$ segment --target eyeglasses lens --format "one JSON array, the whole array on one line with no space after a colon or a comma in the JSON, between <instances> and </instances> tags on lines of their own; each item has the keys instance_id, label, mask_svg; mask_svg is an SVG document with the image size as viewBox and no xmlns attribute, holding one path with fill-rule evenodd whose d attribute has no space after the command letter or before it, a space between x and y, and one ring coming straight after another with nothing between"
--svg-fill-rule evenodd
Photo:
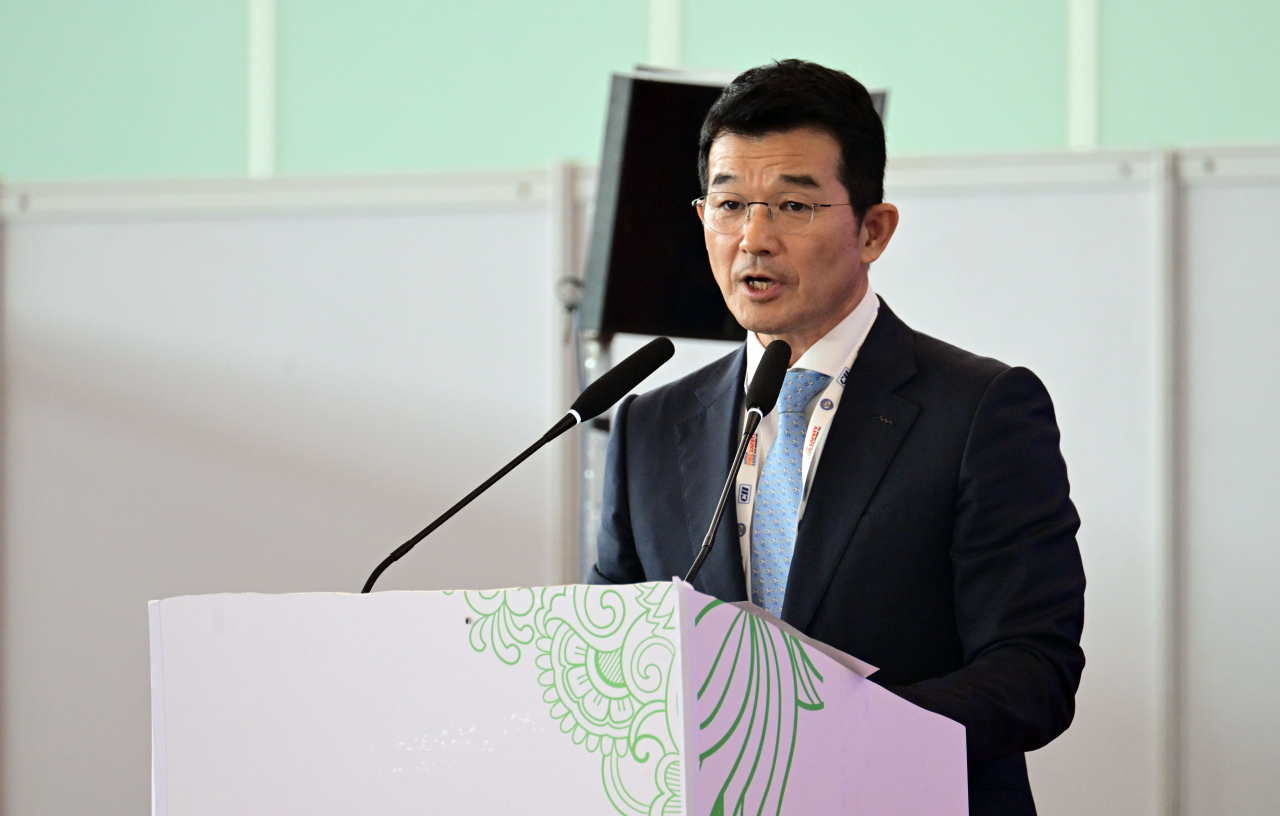
<instances>
[{"instance_id":1,"label":"eyeglasses lens","mask_svg":"<svg viewBox=\"0 0 1280 816\"><path fill-rule=\"evenodd\" d=\"M730 193L711 193L706 196L702 205L703 220L707 227L720 234L732 234L742 230L748 218L751 205L743 196ZM815 205L811 199L800 193L783 192L773 195L767 203L769 218L780 232L796 234L806 231L814 219Z\"/></svg>"}]
</instances>

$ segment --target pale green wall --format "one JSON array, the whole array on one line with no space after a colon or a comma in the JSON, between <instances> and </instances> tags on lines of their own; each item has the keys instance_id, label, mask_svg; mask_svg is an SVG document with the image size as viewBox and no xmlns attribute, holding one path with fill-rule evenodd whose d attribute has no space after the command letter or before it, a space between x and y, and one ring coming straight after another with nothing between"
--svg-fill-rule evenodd
<instances>
[{"instance_id":1,"label":"pale green wall","mask_svg":"<svg viewBox=\"0 0 1280 816\"><path fill-rule=\"evenodd\" d=\"M565 0L526 2L479 0L451 3L400 0L285 0L280 6L280 170L287 173L330 173L435 169L540 166L560 157L591 159L599 149L610 71L629 69L645 57L647 45L647 6L644 0Z\"/></svg>"},{"instance_id":2,"label":"pale green wall","mask_svg":"<svg viewBox=\"0 0 1280 816\"><path fill-rule=\"evenodd\" d=\"M1065 143L1066 0L983 0L976 2L909 0L881 3L817 0L785 4L786 16L779 15L780 4L731 0L686 0L687 20L685 52L689 64L725 67L735 71L774 59L794 56L813 60L848 71L867 85L890 88L886 126L890 152L955 152L1060 149Z\"/></svg>"},{"instance_id":3,"label":"pale green wall","mask_svg":"<svg viewBox=\"0 0 1280 816\"><path fill-rule=\"evenodd\" d=\"M1101 0L1106 11L1101 30L1102 53L1101 136L1105 145L1132 146L1280 141L1280 0Z\"/></svg>"},{"instance_id":4,"label":"pale green wall","mask_svg":"<svg viewBox=\"0 0 1280 816\"><path fill-rule=\"evenodd\" d=\"M22 179L228 175L245 172L246 11L243 2L213 0L0 0L0 177Z\"/></svg>"},{"instance_id":5,"label":"pale green wall","mask_svg":"<svg viewBox=\"0 0 1280 816\"><path fill-rule=\"evenodd\" d=\"M609 72L641 63L647 55L647 0L477 0L447 4L431 0L280 0L279 170L294 175L540 166L559 157L594 162L599 147ZM245 169L246 0L0 0L0 176L21 179L237 175ZM1066 0L894 0L811 0L787 4L758 0L685 0L684 62L736 70L773 58L796 56L823 61L891 91L888 126L891 152L904 153L1062 149L1066 142ZM1280 3L1275 0L1102 0L1100 134L1104 147L1280 140Z\"/></svg>"}]
</instances>

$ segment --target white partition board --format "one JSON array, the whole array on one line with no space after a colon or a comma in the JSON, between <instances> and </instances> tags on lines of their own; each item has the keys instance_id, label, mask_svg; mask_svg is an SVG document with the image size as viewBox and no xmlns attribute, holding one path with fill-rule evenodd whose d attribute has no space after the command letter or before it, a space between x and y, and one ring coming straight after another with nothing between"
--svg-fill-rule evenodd
<instances>
[{"instance_id":1,"label":"white partition board","mask_svg":"<svg viewBox=\"0 0 1280 816\"><path fill-rule=\"evenodd\" d=\"M1155 814L1157 805L1159 706L1157 681L1161 624L1158 616L1159 484L1155 468L1161 395L1153 364L1160 356L1160 286L1152 262L1153 212L1151 187L1145 183L1097 185L1067 182L1052 189L894 192L891 198L903 212L898 234L873 274L874 286L911 327L977 353L1033 370L1046 385L1054 401L1075 503L1082 519L1079 541L1088 581L1083 646L1087 661L1077 699L1077 718L1065 735L1028 758L1033 788L1041 814Z\"/></svg>"},{"instance_id":2,"label":"white partition board","mask_svg":"<svg viewBox=\"0 0 1280 816\"><path fill-rule=\"evenodd\" d=\"M448 197L474 208L451 217L415 204L413 190L344 188L327 211L289 211L307 196L276 182L262 187L274 214L247 218L190 211L183 217L15 217L12 191L5 191L5 299L4 806L7 812L137 813L146 807L147 716L145 600L178 593L355 589L378 558L536 435L563 408L556 365L562 327L549 282L558 274L556 208L547 209L541 188L503 201L454 178ZM1082 528L1080 538L1088 580L1084 673L1075 725L1029 763L1041 814L1257 813L1280 797L1271 772L1280 717L1267 685L1280 666L1273 537L1280 436L1268 431L1277 375L1271 372L1279 172L1222 179L1229 157L1215 154L1186 188L1182 222L1185 284L1184 574L1181 802L1166 800L1167 687L1168 506L1164 504L1167 330L1155 155L1098 154L893 162L887 192L904 213L900 233L872 274L876 289L913 328L1039 373L1055 399ZM557 579L555 452L531 462L384 578L387 588L546 583ZM733 345L677 341L677 357L643 388L672 379L726 353ZM538 542L482 552L457 545L479 540ZM613 345L615 361L644 340L620 336Z\"/></svg>"},{"instance_id":3,"label":"white partition board","mask_svg":"<svg viewBox=\"0 0 1280 816\"><path fill-rule=\"evenodd\" d=\"M1203 179L1187 186L1183 203L1186 338L1185 539L1183 802L1186 816L1238 813L1275 813L1280 806L1280 699L1275 691L1280 672L1280 435L1276 423L1280 400L1280 228L1280 151L1272 151L1270 178Z\"/></svg>"},{"instance_id":4,"label":"white partition board","mask_svg":"<svg viewBox=\"0 0 1280 816\"><path fill-rule=\"evenodd\" d=\"M431 209L387 211L356 204L327 213L259 212L251 191L246 212L172 217L100 214L9 220L5 234L6 470L4 580L4 813L139 814L148 808L149 721L146 601L155 598L209 592L357 591L379 560L543 432L563 409L553 388L561 317L552 295L547 207L496 205L447 214ZM559 461L546 451L505 480L383 576L379 588L491 587L559 581L553 472Z\"/></svg>"}]
</instances>

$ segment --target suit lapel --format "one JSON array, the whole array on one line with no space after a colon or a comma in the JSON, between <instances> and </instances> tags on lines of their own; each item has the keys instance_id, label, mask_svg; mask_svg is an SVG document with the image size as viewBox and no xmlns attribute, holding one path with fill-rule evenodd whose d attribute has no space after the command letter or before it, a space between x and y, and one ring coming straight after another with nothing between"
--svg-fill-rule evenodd
<instances>
[{"instance_id":1,"label":"suit lapel","mask_svg":"<svg viewBox=\"0 0 1280 816\"><path fill-rule=\"evenodd\" d=\"M687 541L688 563L690 566L700 547L731 466L731 461L737 446L745 370L745 345L738 353L726 358L724 366L711 374L695 392L699 403L699 412L675 425ZM698 590L726 601L746 600L747 596L734 510L731 504L726 507L717 530L713 548L694 583Z\"/></svg>"},{"instance_id":2,"label":"suit lapel","mask_svg":"<svg viewBox=\"0 0 1280 816\"><path fill-rule=\"evenodd\" d=\"M855 528L871 496L918 413L919 407L892 392L915 373L912 332L882 303L879 314L855 361L823 449L804 514L798 529L781 618L803 631L808 627L851 540Z\"/></svg>"}]
</instances>

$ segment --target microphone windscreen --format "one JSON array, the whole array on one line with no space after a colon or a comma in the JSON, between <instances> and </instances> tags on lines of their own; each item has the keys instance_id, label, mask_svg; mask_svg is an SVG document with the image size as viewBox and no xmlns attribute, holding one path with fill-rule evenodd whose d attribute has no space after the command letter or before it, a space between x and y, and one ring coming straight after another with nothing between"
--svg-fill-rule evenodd
<instances>
[{"instance_id":1,"label":"microphone windscreen","mask_svg":"<svg viewBox=\"0 0 1280 816\"><path fill-rule=\"evenodd\" d=\"M768 415L774 408L790 364L791 348L784 340L774 340L767 346L755 372L747 391L745 404L747 409L758 408L762 415Z\"/></svg>"},{"instance_id":2,"label":"microphone windscreen","mask_svg":"<svg viewBox=\"0 0 1280 816\"><path fill-rule=\"evenodd\" d=\"M658 337L613 367L585 389L571 406L571 410L577 413L582 421L591 419L606 411L673 356L675 346L667 337Z\"/></svg>"}]
</instances>

